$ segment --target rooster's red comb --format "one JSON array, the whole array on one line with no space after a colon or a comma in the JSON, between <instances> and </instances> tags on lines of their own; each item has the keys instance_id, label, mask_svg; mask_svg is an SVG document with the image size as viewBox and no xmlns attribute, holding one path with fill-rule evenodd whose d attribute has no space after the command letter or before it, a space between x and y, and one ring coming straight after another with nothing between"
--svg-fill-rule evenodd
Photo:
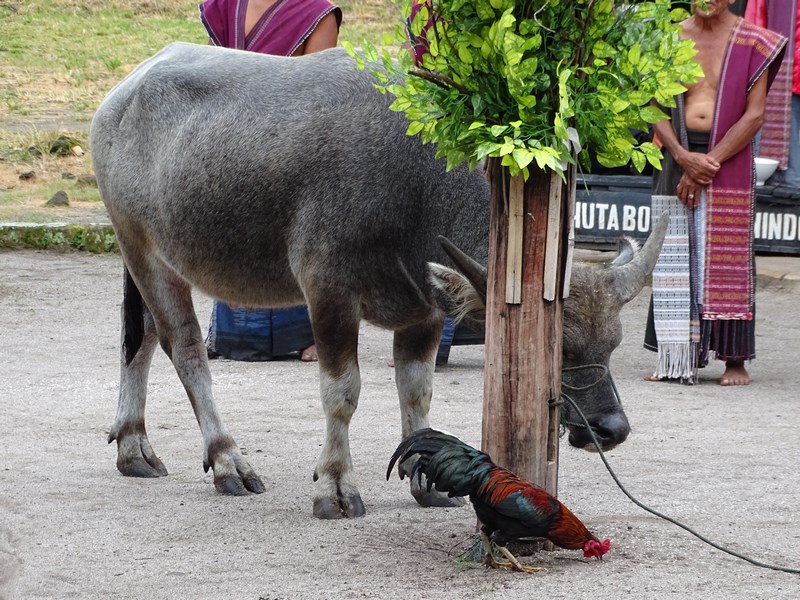
<instances>
[{"instance_id":1,"label":"rooster's red comb","mask_svg":"<svg viewBox=\"0 0 800 600\"><path fill-rule=\"evenodd\" d=\"M583 549L584 557L589 558L594 557L600 559L609 551L611 544L610 539L606 538L603 542L599 542L596 540L590 540L586 542Z\"/></svg>"}]
</instances>

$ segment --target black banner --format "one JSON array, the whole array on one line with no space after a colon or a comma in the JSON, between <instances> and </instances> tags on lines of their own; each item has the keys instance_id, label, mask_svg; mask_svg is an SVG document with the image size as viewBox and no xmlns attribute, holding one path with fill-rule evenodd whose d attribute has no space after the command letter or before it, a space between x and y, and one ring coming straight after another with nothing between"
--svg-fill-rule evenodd
<instances>
[{"instance_id":1,"label":"black banner","mask_svg":"<svg viewBox=\"0 0 800 600\"><path fill-rule=\"evenodd\" d=\"M638 176L614 176L586 175L577 182L575 217L575 235L577 243L598 244L616 244L621 235L643 240L649 235L651 217L650 178ZM754 229L754 245L756 252L790 254L800 254L800 189L795 193L771 186L765 186L757 189L756 210Z\"/></svg>"}]
</instances>

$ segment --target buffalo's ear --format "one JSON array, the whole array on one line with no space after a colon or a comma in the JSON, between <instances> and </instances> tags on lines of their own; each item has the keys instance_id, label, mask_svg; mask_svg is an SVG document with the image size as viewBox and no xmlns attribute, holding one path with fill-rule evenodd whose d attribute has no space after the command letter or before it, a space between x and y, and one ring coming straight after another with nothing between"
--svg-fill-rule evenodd
<instances>
[{"instance_id":1,"label":"buffalo's ear","mask_svg":"<svg viewBox=\"0 0 800 600\"><path fill-rule=\"evenodd\" d=\"M638 249L638 244L632 240L623 240L619 254L609 267L609 271L612 275L614 290L622 304L627 303L640 293L646 282L647 278L653 271L665 237L669 221L669 214L665 210L652 228L650 236L642 248Z\"/></svg>"},{"instance_id":2,"label":"buffalo's ear","mask_svg":"<svg viewBox=\"0 0 800 600\"><path fill-rule=\"evenodd\" d=\"M433 287L437 305L458 322L465 319L475 322L483 322L485 318L485 304L484 297L480 295L470 280L459 271L437 263L429 262L429 279Z\"/></svg>"},{"instance_id":3,"label":"buffalo's ear","mask_svg":"<svg viewBox=\"0 0 800 600\"><path fill-rule=\"evenodd\" d=\"M464 252L444 236L438 236L437 239L444 250L451 259L460 272L471 282L476 292L480 295L482 304L486 305L488 272L486 268Z\"/></svg>"}]
</instances>

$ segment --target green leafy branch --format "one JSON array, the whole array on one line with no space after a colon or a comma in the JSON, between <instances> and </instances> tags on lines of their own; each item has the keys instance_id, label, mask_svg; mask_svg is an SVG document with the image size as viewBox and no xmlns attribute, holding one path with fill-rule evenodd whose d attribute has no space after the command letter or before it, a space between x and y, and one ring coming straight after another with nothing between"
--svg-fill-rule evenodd
<instances>
[{"instance_id":1,"label":"green leafy branch","mask_svg":"<svg viewBox=\"0 0 800 600\"><path fill-rule=\"evenodd\" d=\"M449 169L465 160L471 168L486 158L496 158L514 174L528 175L529 164L551 169L563 175L568 163L588 162L588 149L592 147L602 165L618 167L631 161L640 172L647 162L660 169L661 152L652 142L637 143L630 130L642 130L667 117L653 103L668 107L674 104L673 97L702 75L692 41L681 39L678 21L688 16L685 10L672 8L671 0L657 0L615 6L611 0L432 0L433 22L424 34L430 47L419 65L415 65L410 52L399 52L396 58L366 42L360 52L345 44L361 68L368 67L376 78L376 87L395 96L391 109L404 112L409 121L408 133L437 144L438 156L446 158ZM409 27L418 38L429 20L429 9L423 6ZM390 44L408 43L406 29L397 27ZM411 15L412 0L400 0L403 15Z\"/></svg>"}]
</instances>

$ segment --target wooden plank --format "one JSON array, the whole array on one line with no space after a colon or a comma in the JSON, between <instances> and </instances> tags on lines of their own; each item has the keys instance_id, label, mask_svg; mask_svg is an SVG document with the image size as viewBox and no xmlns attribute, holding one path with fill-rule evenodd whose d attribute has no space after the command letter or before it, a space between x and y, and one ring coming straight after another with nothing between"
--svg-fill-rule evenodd
<instances>
[{"instance_id":1,"label":"wooden plank","mask_svg":"<svg viewBox=\"0 0 800 600\"><path fill-rule=\"evenodd\" d=\"M524 180L523 175L511 177L508 194L508 230L506 256L506 285L505 302L511 304L521 304L522 290L522 267L524 216Z\"/></svg>"},{"instance_id":2,"label":"wooden plank","mask_svg":"<svg viewBox=\"0 0 800 600\"><path fill-rule=\"evenodd\" d=\"M574 220L576 201L576 187L577 183L576 170L574 165L570 167L568 174L567 189L568 196L566 216L568 228L567 247L567 252L565 260L565 268L562 298L568 298L570 291L571 275L574 256L575 238L575 218Z\"/></svg>"},{"instance_id":3,"label":"wooden plank","mask_svg":"<svg viewBox=\"0 0 800 600\"><path fill-rule=\"evenodd\" d=\"M556 173L551 171L547 212L547 216L543 282L543 296L545 300L552 301L556 298L558 278L560 267L559 256L560 250L562 201L563 186L560 176Z\"/></svg>"}]
</instances>

